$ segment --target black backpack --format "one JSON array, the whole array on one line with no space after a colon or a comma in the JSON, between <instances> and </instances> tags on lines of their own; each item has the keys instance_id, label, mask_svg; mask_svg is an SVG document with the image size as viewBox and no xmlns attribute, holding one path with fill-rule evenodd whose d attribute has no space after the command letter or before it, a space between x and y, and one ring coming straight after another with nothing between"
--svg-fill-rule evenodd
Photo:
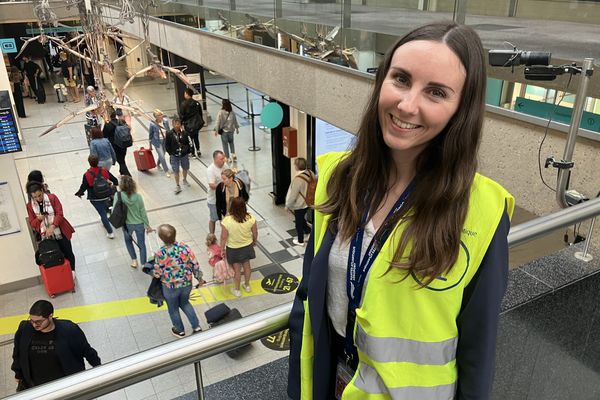
<instances>
[{"instance_id":1,"label":"black backpack","mask_svg":"<svg viewBox=\"0 0 600 400\"><path fill-rule=\"evenodd\" d=\"M114 140L114 144L123 149L127 148L132 146L133 140L131 135L131 131L128 125L124 124L118 124L115 129Z\"/></svg>"},{"instance_id":2,"label":"black backpack","mask_svg":"<svg viewBox=\"0 0 600 400\"><path fill-rule=\"evenodd\" d=\"M50 238L46 238L39 242L38 249L35 254L37 264L46 268L47 268L64 264L64 256L56 240Z\"/></svg>"},{"instance_id":3,"label":"black backpack","mask_svg":"<svg viewBox=\"0 0 600 400\"><path fill-rule=\"evenodd\" d=\"M117 196L117 200L113 208L110 216L109 221L113 227L118 228L123 227L126 223L127 216L128 210L126 204L122 200L122 193L118 191Z\"/></svg>"},{"instance_id":4,"label":"black backpack","mask_svg":"<svg viewBox=\"0 0 600 400\"><path fill-rule=\"evenodd\" d=\"M109 183L102 175L102 169L100 166L98 174L94 174L91 170L90 172L94 178L93 182L92 189L94 196L94 198L99 199L103 199L111 197L113 193L112 189Z\"/></svg>"},{"instance_id":5,"label":"black backpack","mask_svg":"<svg viewBox=\"0 0 600 400\"><path fill-rule=\"evenodd\" d=\"M201 129L205 124L203 117L203 111L200 103L194 100L192 106L194 109L193 116L186 121L184 125L185 129L189 132L195 133Z\"/></svg>"}]
</instances>

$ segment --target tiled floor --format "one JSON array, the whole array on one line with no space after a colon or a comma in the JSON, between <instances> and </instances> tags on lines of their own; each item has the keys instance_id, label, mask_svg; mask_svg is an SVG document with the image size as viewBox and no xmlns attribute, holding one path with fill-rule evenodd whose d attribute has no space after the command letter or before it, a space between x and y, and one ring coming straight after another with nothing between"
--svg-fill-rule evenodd
<instances>
[{"instance_id":1,"label":"tiled floor","mask_svg":"<svg viewBox=\"0 0 600 400\"><path fill-rule=\"evenodd\" d=\"M20 120L25 142L24 151L16 156L19 175L24 184L28 172L33 169L41 169L50 188L61 200L65 215L76 229L72 242L77 261L76 293L59 295L53 300L58 318L62 308L144 296L150 278L138 270L131 270L121 231L117 231L115 240L107 239L97 214L88 201L74 196L86 168L88 151L83 130L83 117L78 118L42 138L37 135L66 114L65 108L75 110L82 105L60 104L47 84L48 102L42 106L29 99L24 100L28 118ZM293 217L281 207L274 206L269 192L272 188L272 175L270 159L270 134L256 128L256 144L263 150L256 152L247 151L252 142L250 123L238 113L241 129L235 139L239 162L249 170L253 182L249 207L259 222L259 245L251 279L262 279L265 275L278 271L286 271L299 277L301 273L301 257L305 248L292 246ZM173 193L174 181L154 170L145 173L137 172L131 151L127 157L127 163L145 203L152 227L168 222L178 229L178 239L189 243L196 253L206 276L211 277L204 242L208 225L208 211L206 205L206 167L210 164L212 151L221 148L220 140L212 135L212 122L201 133L202 159L191 161L192 187L177 195ZM176 339L170 333L170 323L166 309L162 311L80 323L90 342L105 363ZM103 397L107 399L171 399L196 389L193 367L189 366ZM256 341L241 359L234 360L224 355L215 356L202 363L204 384L209 385L287 355L267 348ZM147 112L159 107L168 115L175 113L175 97L172 83L148 80L135 83L129 89L130 98L140 100L141 107ZM48 299L42 284L35 287L0 296L0 317L24 314L36 299ZM293 293L280 295L266 294L225 301L229 306L238 308L243 316L292 300ZM12 344L5 344L0 349L0 397L14 393L15 383L10 367ZM134 147L147 146L147 119L134 119ZM229 85L230 98L242 108L246 109L246 91L238 85ZM207 305L195 305L202 327L207 327L204 315ZM219 107L216 102L209 99L208 110L214 119ZM226 87L213 85L210 90L226 97ZM256 109L261 103L260 98L250 92ZM1 335L0 341L10 340L13 335ZM217 83L219 79L207 75L210 83Z\"/></svg>"}]
</instances>

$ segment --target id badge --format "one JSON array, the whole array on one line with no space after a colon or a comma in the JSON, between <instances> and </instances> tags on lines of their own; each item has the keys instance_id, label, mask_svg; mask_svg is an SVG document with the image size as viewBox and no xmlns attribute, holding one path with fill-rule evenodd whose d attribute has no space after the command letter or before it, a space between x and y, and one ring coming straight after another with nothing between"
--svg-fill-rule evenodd
<instances>
[{"instance_id":1,"label":"id badge","mask_svg":"<svg viewBox=\"0 0 600 400\"><path fill-rule=\"evenodd\" d=\"M335 396L336 400L341 400L342 394L349 383L352 379L355 372L350 368L344 360L339 359L337 363L336 372L335 392Z\"/></svg>"}]
</instances>

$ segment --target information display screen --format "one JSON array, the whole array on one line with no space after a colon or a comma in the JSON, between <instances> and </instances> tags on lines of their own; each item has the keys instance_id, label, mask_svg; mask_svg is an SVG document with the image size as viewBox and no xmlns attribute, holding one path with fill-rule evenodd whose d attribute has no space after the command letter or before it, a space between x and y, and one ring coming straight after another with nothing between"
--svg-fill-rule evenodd
<instances>
[{"instance_id":1,"label":"information display screen","mask_svg":"<svg viewBox=\"0 0 600 400\"><path fill-rule=\"evenodd\" d=\"M22 149L18 133L18 129L10 100L9 91L0 91L0 154L22 151Z\"/></svg>"},{"instance_id":2,"label":"information display screen","mask_svg":"<svg viewBox=\"0 0 600 400\"><path fill-rule=\"evenodd\" d=\"M325 153L333 151L345 151L349 150L353 147L356 136L350 133L315 117L315 140L316 144L315 149L315 155L318 156Z\"/></svg>"}]
</instances>

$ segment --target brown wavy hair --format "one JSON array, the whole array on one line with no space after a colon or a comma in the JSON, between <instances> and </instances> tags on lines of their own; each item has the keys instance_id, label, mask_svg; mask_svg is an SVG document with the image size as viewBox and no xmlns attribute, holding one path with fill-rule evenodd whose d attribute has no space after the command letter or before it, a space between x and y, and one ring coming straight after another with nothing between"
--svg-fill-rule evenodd
<instances>
[{"instance_id":1,"label":"brown wavy hair","mask_svg":"<svg viewBox=\"0 0 600 400\"><path fill-rule=\"evenodd\" d=\"M477 168L477 155L483 122L486 78L484 51L479 37L473 29L450 22L437 22L420 27L402 37L386 54L377 71L374 88L361 122L355 147L348 157L338 164L327 185L328 200L317 209L326 214L331 214L333 223L338 227L342 240L349 240L361 222L361 217L368 206L370 215L374 215L385 198L388 183L395 167L390 150L383 139L378 113L380 91L396 49L406 43L417 40L426 40L444 43L457 55L465 69L466 76L458 109L445 127L416 158L416 185L403 207L394 217L383 222L380 232L395 226L403 219L406 226L395 253L391 266L402 268L423 277L422 285L428 285L432 280L451 269L458 257L461 233L469 205L470 190ZM403 255L410 243L411 251L407 258ZM365 199L365 193L369 193L369 199Z\"/></svg>"}]
</instances>

